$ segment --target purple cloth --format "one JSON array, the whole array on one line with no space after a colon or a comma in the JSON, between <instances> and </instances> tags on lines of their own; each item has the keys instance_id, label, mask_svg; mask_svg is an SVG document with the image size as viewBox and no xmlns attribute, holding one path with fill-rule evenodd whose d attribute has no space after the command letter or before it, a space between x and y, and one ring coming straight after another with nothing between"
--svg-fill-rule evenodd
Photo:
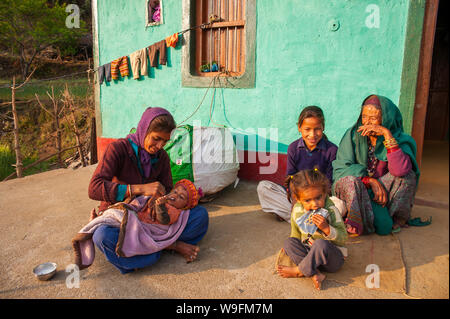
<instances>
[{"instance_id":1,"label":"purple cloth","mask_svg":"<svg viewBox=\"0 0 450 319\"><path fill-rule=\"evenodd\" d=\"M394 176L401 177L405 176L412 168L412 164L410 159L408 155L404 153L400 148L398 150L387 154L387 162L379 160L374 174L372 177L375 178L379 178L389 172Z\"/></svg>"},{"instance_id":2,"label":"purple cloth","mask_svg":"<svg viewBox=\"0 0 450 319\"><path fill-rule=\"evenodd\" d=\"M153 21L155 22L159 22L160 20L160 5L159 5L155 8L155 12L153 14Z\"/></svg>"},{"instance_id":3,"label":"purple cloth","mask_svg":"<svg viewBox=\"0 0 450 319\"><path fill-rule=\"evenodd\" d=\"M150 177L151 167L151 159L155 156L148 153L144 148L144 143L147 132L150 125L154 118L161 115L172 115L166 109L158 107L149 107L144 111L136 129L136 133L127 135L127 139L130 138L134 143L140 147L139 155L142 168L146 178Z\"/></svg>"},{"instance_id":4,"label":"purple cloth","mask_svg":"<svg viewBox=\"0 0 450 319\"><path fill-rule=\"evenodd\" d=\"M178 219L174 224L169 225L149 224L141 222L138 218L136 212L142 209L150 196L138 196L133 201L128 204L120 203L106 210L99 216L94 219L82 228L72 241L75 257L75 263L82 269L89 267L94 262L95 254L95 249L92 238L95 231L101 226L105 225L120 228L119 238L115 250L117 255L121 257L129 257L139 255L148 255L162 250L175 243L182 233L187 223L190 211L188 210L183 210Z\"/></svg>"},{"instance_id":5,"label":"purple cloth","mask_svg":"<svg viewBox=\"0 0 450 319\"><path fill-rule=\"evenodd\" d=\"M377 96L376 95L372 95L374 96L370 96L367 100L364 101L364 105L375 105L380 107L381 105L381 104Z\"/></svg>"},{"instance_id":6,"label":"purple cloth","mask_svg":"<svg viewBox=\"0 0 450 319\"><path fill-rule=\"evenodd\" d=\"M309 150L304 142L303 137L291 143L288 148L287 157L287 170L286 175L292 175L301 170L312 169L317 165L320 171L327 176L331 183L332 181L332 171L333 173L332 162L335 160L337 151L337 146L323 137L319 142L313 152Z\"/></svg>"}]
</instances>

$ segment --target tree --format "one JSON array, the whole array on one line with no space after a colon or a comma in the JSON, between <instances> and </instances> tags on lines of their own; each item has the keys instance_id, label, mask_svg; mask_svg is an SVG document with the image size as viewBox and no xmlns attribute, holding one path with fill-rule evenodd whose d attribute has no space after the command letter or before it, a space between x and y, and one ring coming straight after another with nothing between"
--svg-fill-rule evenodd
<instances>
[{"instance_id":1,"label":"tree","mask_svg":"<svg viewBox=\"0 0 450 319\"><path fill-rule=\"evenodd\" d=\"M86 30L84 21L80 20L80 28L68 28L66 25L66 20L70 13L66 12L66 4L60 5L58 0L51 4L44 0L0 0L0 42L4 46L12 48L15 53L19 55L23 79L27 78L31 66L35 58L44 50L50 46L64 48L76 46L77 41Z\"/></svg>"}]
</instances>

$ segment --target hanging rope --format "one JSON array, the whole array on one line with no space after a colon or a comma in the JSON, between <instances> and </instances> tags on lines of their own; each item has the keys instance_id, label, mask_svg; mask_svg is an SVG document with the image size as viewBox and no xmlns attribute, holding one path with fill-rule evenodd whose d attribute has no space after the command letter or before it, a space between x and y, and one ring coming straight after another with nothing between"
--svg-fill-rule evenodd
<instances>
[{"instance_id":1,"label":"hanging rope","mask_svg":"<svg viewBox=\"0 0 450 319\"><path fill-rule=\"evenodd\" d=\"M59 79L69 77L76 75L87 73L95 71L92 69L87 69L89 70L77 72L60 76L50 78L33 80L25 84L24 86L41 82L50 81ZM0 88L11 88L11 84L7 84L5 85L0 86Z\"/></svg>"}]
</instances>

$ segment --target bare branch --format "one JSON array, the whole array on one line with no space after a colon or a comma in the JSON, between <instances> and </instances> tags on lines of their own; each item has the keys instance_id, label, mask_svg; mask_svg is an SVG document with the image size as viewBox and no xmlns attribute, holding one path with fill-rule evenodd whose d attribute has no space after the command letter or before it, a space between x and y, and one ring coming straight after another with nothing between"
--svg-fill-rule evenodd
<instances>
[{"instance_id":1,"label":"bare branch","mask_svg":"<svg viewBox=\"0 0 450 319\"><path fill-rule=\"evenodd\" d=\"M23 86L28 82L35 71L36 71L37 67L36 66L33 70L28 76L24 82L20 85L14 88L17 89L15 90L19 89Z\"/></svg>"},{"instance_id":2,"label":"bare branch","mask_svg":"<svg viewBox=\"0 0 450 319\"><path fill-rule=\"evenodd\" d=\"M32 98L31 100L21 101L15 101L16 104L27 104L33 101ZM4 103L0 103L0 107L3 106L10 105L13 103L11 102L2 102Z\"/></svg>"},{"instance_id":3,"label":"bare branch","mask_svg":"<svg viewBox=\"0 0 450 319\"><path fill-rule=\"evenodd\" d=\"M5 119L8 120L14 120L14 118L6 115L4 114L0 114L0 117Z\"/></svg>"},{"instance_id":4,"label":"bare branch","mask_svg":"<svg viewBox=\"0 0 450 319\"><path fill-rule=\"evenodd\" d=\"M39 106L53 117L54 115L44 107L39 99L38 95L35 93L36 98L39 105Z\"/></svg>"}]
</instances>

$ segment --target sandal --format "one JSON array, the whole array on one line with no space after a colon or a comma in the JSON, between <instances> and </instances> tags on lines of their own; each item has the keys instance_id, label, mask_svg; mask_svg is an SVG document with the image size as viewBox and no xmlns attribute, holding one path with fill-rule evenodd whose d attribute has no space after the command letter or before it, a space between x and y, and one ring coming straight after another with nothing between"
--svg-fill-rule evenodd
<instances>
[{"instance_id":1,"label":"sandal","mask_svg":"<svg viewBox=\"0 0 450 319\"><path fill-rule=\"evenodd\" d=\"M432 216L430 216L428 220L424 221L420 220L422 219L418 217L413 219L409 219L406 225L417 226L426 226L430 224L431 224L432 220Z\"/></svg>"}]
</instances>

